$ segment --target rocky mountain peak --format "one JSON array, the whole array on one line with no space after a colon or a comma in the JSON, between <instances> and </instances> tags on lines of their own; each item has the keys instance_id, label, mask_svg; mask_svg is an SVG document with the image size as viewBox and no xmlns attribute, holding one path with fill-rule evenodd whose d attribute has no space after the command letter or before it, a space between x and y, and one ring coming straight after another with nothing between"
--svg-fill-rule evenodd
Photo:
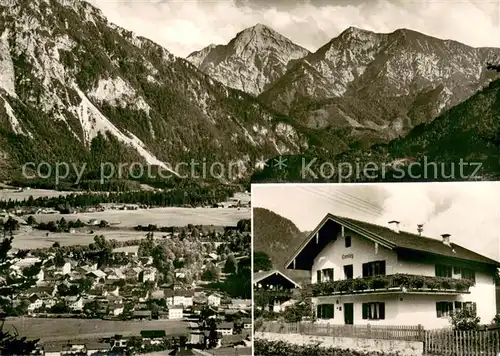
<instances>
[{"instance_id":1,"label":"rocky mountain peak","mask_svg":"<svg viewBox=\"0 0 500 356\"><path fill-rule=\"evenodd\" d=\"M210 46L189 55L187 59L197 67L217 80L230 87L245 91L256 96L285 72L290 61L301 58L307 55L309 51L293 42L268 26L261 24L257 24L241 31L225 45Z\"/></svg>"}]
</instances>

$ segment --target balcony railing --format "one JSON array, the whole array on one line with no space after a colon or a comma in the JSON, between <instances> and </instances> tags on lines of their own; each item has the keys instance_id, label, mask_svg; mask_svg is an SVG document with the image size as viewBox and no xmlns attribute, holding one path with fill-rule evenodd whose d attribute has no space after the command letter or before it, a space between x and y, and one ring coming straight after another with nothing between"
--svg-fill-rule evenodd
<instances>
[{"instance_id":1,"label":"balcony railing","mask_svg":"<svg viewBox=\"0 0 500 356\"><path fill-rule=\"evenodd\" d=\"M312 285L312 292L313 296L323 296L341 294L363 293L385 291L399 291L403 290L410 291L449 292L468 293L470 287L475 283L471 280L440 277L425 276L404 274L390 275L334 281L330 281L318 283Z\"/></svg>"},{"instance_id":2,"label":"balcony railing","mask_svg":"<svg viewBox=\"0 0 500 356\"><path fill-rule=\"evenodd\" d=\"M259 297L264 298L268 298L272 300L288 300L292 298L293 294L293 292L289 290L277 289L256 289L255 288L254 293L255 298Z\"/></svg>"}]
</instances>

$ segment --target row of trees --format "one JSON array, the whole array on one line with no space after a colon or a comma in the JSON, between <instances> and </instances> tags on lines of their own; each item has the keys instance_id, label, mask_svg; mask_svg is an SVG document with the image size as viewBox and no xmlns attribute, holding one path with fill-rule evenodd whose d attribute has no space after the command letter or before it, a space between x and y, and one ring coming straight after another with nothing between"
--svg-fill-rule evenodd
<instances>
[{"instance_id":1,"label":"row of trees","mask_svg":"<svg viewBox=\"0 0 500 356\"><path fill-rule=\"evenodd\" d=\"M65 196L32 198L32 196L25 200L4 200L0 201L0 209L11 209L17 207L38 207L53 208L64 212L76 207L89 207L104 203L139 204L150 206L166 207L187 205L196 206L212 205L218 202L226 200L233 195L234 189L223 186L214 188L196 187L189 190L174 188L167 191L141 191L119 192L112 192L105 194L94 193L70 194Z\"/></svg>"}]
</instances>

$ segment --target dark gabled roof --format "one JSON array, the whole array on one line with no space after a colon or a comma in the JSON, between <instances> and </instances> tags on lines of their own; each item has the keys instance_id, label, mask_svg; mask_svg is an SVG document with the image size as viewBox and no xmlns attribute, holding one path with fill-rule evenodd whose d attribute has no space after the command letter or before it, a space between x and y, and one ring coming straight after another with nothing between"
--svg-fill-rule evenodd
<instances>
[{"instance_id":1,"label":"dark gabled roof","mask_svg":"<svg viewBox=\"0 0 500 356\"><path fill-rule=\"evenodd\" d=\"M253 283L255 284L271 276L275 275L279 275L283 277L286 280L295 285L295 288L302 288L299 284L289 277L284 273L276 269L274 270L262 272L257 272L253 274Z\"/></svg>"},{"instance_id":2,"label":"dark gabled roof","mask_svg":"<svg viewBox=\"0 0 500 356\"><path fill-rule=\"evenodd\" d=\"M295 253L285 264L285 268L288 268L293 261L310 241L314 238L323 225L329 221L332 221L369 239L389 249L403 249L416 251L463 260L476 262L500 267L500 262L494 260L467 249L454 243L450 243L450 247L446 245L439 240L403 231L396 232L390 228L366 222L344 217L337 216L332 214L327 214L318 226L313 230Z\"/></svg>"}]
</instances>

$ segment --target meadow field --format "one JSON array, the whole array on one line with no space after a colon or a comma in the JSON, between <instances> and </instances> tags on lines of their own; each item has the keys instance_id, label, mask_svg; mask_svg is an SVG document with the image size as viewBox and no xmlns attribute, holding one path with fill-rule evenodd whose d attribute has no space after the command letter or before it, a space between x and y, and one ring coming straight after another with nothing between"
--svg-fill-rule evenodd
<instances>
[{"instance_id":1,"label":"meadow field","mask_svg":"<svg viewBox=\"0 0 500 356\"><path fill-rule=\"evenodd\" d=\"M240 219L250 219L251 213L249 208L208 208L191 208L169 207L162 208L158 208L131 210L108 210L100 212L69 214L39 214L33 215L38 222L47 222L59 219L63 217L67 220L75 220L79 219L86 223L91 219L108 221L112 226L128 228L140 225L146 225L153 224L159 226L176 226L181 227L189 224L198 225L235 226Z\"/></svg>"},{"instance_id":2,"label":"meadow field","mask_svg":"<svg viewBox=\"0 0 500 356\"><path fill-rule=\"evenodd\" d=\"M87 245L94 242L94 236L99 235L104 235L107 240L114 239L118 241L124 241L145 238L146 232L135 231L131 229L100 229L82 228L73 233L50 233L47 237L47 231L37 230L26 231L15 234L12 245L14 249L30 249L51 247L57 241L61 246L76 245ZM157 237L161 237L159 232Z\"/></svg>"},{"instance_id":3,"label":"meadow field","mask_svg":"<svg viewBox=\"0 0 500 356\"><path fill-rule=\"evenodd\" d=\"M14 235L13 248L18 249L51 247L54 242L58 242L61 246L66 245L87 245L93 242L95 235L104 235L107 240L114 239L118 241L124 241L145 238L146 232L132 230L134 226L154 224L159 227L166 226L175 226L182 227L190 224L197 225L212 226L217 230L224 226L235 226L240 219L250 219L250 208L244 208L196 208L182 208L170 207L168 208L159 208L132 210L109 210L102 212L69 214L39 214L33 215L37 222L47 222L61 219L63 216L67 221L80 219L83 223L88 223L91 219L108 221L112 226L111 228L86 227L79 229L72 233L46 233L48 231L24 229ZM157 232L154 237L161 238L162 232Z\"/></svg>"},{"instance_id":4,"label":"meadow field","mask_svg":"<svg viewBox=\"0 0 500 356\"><path fill-rule=\"evenodd\" d=\"M85 339L98 339L108 337L112 337L116 334L127 336L139 336L142 330L165 330L167 335L189 335L188 325L185 321L163 320L137 321L112 321L97 319L50 318L39 318L17 317L15 318L7 318L4 325L4 331L8 330L13 332L17 330L19 334L31 338L35 338L39 339L43 342Z\"/></svg>"}]
</instances>

